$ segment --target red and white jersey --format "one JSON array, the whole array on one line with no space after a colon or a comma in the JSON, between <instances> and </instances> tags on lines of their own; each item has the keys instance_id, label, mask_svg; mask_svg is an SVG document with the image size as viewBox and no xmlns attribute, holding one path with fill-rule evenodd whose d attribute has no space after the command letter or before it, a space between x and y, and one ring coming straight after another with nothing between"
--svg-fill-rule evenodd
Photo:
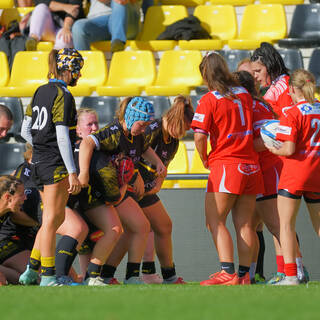
<instances>
[{"instance_id":1,"label":"red and white jersey","mask_svg":"<svg viewBox=\"0 0 320 320\"><path fill-rule=\"evenodd\" d=\"M274 119L274 115L270 107L262 102L254 99L253 102L253 135L254 139L260 137L260 130L262 125L268 120ZM268 150L265 150L258 153L260 166L262 171L263 171L275 165L279 161L281 161L279 157L275 155Z\"/></svg>"},{"instance_id":2,"label":"red and white jersey","mask_svg":"<svg viewBox=\"0 0 320 320\"><path fill-rule=\"evenodd\" d=\"M276 80L274 80L269 88L265 94L263 98L271 105L275 113L280 116L281 112L284 107L292 106L293 104L291 96L289 94L289 75L284 74L284 75L279 76Z\"/></svg>"},{"instance_id":3,"label":"red and white jersey","mask_svg":"<svg viewBox=\"0 0 320 320\"><path fill-rule=\"evenodd\" d=\"M277 139L284 141L293 141L296 145L295 153L288 157L283 157L284 164L279 183L279 189L292 189L306 191L320 192L320 107L320 103L311 104L305 101L301 101L293 107L289 109L280 117L280 123L277 134Z\"/></svg>"},{"instance_id":4,"label":"red and white jersey","mask_svg":"<svg viewBox=\"0 0 320 320\"><path fill-rule=\"evenodd\" d=\"M199 102L191 126L194 129L198 128L204 130L210 134L210 140L212 149L209 155L209 165L216 160L222 160L226 163L237 163L241 162L250 164L257 163L257 154L254 150L253 145L253 130L252 126L253 120L252 99L249 93L242 87L233 87L232 91L236 98L222 96L218 91L212 91L203 96Z\"/></svg>"}]
</instances>

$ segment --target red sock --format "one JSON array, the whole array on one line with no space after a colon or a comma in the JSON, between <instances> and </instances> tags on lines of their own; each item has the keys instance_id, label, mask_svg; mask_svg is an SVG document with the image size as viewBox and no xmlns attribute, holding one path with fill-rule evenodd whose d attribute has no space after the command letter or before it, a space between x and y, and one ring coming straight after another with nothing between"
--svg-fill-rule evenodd
<instances>
[{"instance_id":1,"label":"red sock","mask_svg":"<svg viewBox=\"0 0 320 320\"><path fill-rule=\"evenodd\" d=\"M277 272L281 273L285 273L284 269L285 263L284 265L284 260L283 256L278 256L277 254L276 258L277 268Z\"/></svg>"},{"instance_id":2,"label":"red sock","mask_svg":"<svg viewBox=\"0 0 320 320\"><path fill-rule=\"evenodd\" d=\"M287 263L289 264L285 264L284 267L285 272L286 276L297 276L297 264L295 263Z\"/></svg>"}]
</instances>

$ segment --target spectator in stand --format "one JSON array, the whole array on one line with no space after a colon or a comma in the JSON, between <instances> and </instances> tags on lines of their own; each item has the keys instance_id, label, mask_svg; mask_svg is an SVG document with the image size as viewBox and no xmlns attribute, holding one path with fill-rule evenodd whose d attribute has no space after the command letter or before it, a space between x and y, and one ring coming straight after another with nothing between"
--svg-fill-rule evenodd
<instances>
[{"instance_id":1,"label":"spectator in stand","mask_svg":"<svg viewBox=\"0 0 320 320\"><path fill-rule=\"evenodd\" d=\"M47 41L51 41L55 42L54 48L58 50L64 48L73 48L72 33L71 29L75 20L85 17L84 16L81 0L35 0L35 4L36 6L32 13L30 20L30 27L29 36L26 42L26 50L33 51L37 49L37 44L40 40Z\"/></svg>"},{"instance_id":2,"label":"spectator in stand","mask_svg":"<svg viewBox=\"0 0 320 320\"><path fill-rule=\"evenodd\" d=\"M12 113L9 108L4 105L0 104L0 139L4 138L7 134L11 127L13 123L13 117Z\"/></svg>"}]
</instances>

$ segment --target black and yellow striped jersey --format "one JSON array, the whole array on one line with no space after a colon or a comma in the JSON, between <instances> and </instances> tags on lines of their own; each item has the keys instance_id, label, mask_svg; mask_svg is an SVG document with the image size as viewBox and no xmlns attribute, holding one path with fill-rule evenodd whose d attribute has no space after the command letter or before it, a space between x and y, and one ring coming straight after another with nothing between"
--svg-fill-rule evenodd
<instances>
[{"instance_id":1,"label":"black and yellow striped jersey","mask_svg":"<svg viewBox=\"0 0 320 320\"><path fill-rule=\"evenodd\" d=\"M57 142L56 131L56 126L61 125L69 127L70 133L69 135L72 146L73 146L76 140L76 107L74 98L65 85L64 81L56 80L50 80L49 83L39 87L36 91L26 111L26 116L32 117L32 124L31 131L33 147L33 162L38 161L44 161L47 159L49 154L54 160L56 157L61 158Z\"/></svg>"},{"instance_id":2,"label":"black and yellow striped jersey","mask_svg":"<svg viewBox=\"0 0 320 320\"><path fill-rule=\"evenodd\" d=\"M179 140L169 137L169 141L165 142L164 140L162 128L162 119L157 119L150 124L147 128L145 132L147 142L156 153L159 157L165 166L168 167L169 164L174 157L178 149L179 144ZM156 168L148 162L142 158L141 159L138 164L138 168L141 175L144 181L145 185L145 192L149 191L155 186L156 174Z\"/></svg>"},{"instance_id":3,"label":"black and yellow striped jersey","mask_svg":"<svg viewBox=\"0 0 320 320\"><path fill-rule=\"evenodd\" d=\"M126 136L121 125L117 119L115 121L99 130L91 135L95 141L98 145L100 150L106 153L111 156L122 154L130 157L135 165L139 161L142 154L148 149L149 145L148 140L145 135L131 136L133 135Z\"/></svg>"}]
</instances>

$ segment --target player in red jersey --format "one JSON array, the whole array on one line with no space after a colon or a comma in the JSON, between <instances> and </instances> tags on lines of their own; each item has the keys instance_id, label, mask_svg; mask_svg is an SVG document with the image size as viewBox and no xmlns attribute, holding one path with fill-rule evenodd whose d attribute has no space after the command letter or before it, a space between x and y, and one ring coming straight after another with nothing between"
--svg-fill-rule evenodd
<instances>
[{"instance_id":1,"label":"player in red jersey","mask_svg":"<svg viewBox=\"0 0 320 320\"><path fill-rule=\"evenodd\" d=\"M278 207L280 215L280 238L285 264L285 271L286 277L276 284L281 285L292 285L299 284L297 276L297 266L295 260L295 237L295 227L296 219L303 194L314 227L317 234L320 235L320 145L319 139L320 119L320 103L315 102L314 91L315 93L315 79L313 75L307 71L300 69L291 74L289 85L290 94L295 105L283 114L280 119L280 124L276 138L284 142L280 149L269 148L272 153L279 155L284 156L283 163L284 162L283 168L279 183L278 200Z\"/></svg>"},{"instance_id":2,"label":"player in red jersey","mask_svg":"<svg viewBox=\"0 0 320 320\"><path fill-rule=\"evenodd\" d=\"M277 115L280 116L281 112L283 108L292 105L292 100L289 94L289 84L288 86L289 76L288 71L280 54L270 43L262 42L260 47L256 49L251 57L252 67L255 79L260 83L261 87L268 88L263 97L270 104Z\"/></svg>"},{"instance_id":3,"label":"player in red jersey","mask_svg":"<svg viewBox=\"0 0 320 320\"><path fill-rule=\"evenodd\" d=\"M211 233L218 252L221 265L221 271L211 276L209 280L202 281L200 285L214 285L218 284L231 285L242 283L250 284L249 271L253 249L255 235L251 223L252 216L254 211L256 194L263 192L263 183L257 154L253 148L252 107L252 99L250 95L231 74L223 57L213 52L204 57L200 65L200 71L205 82L211 91L201 98L192 122L192 127L195 131L195 144L204 166L210 170L205 201L206 215L206 223ZM239 260L239 275L235 273L233 251L233 243L229 232L225 225L227 216L231 209L237 236L237 241ZM207 138L209 134L212 151L207 155Z\"/></svg>"}]
</instances>

